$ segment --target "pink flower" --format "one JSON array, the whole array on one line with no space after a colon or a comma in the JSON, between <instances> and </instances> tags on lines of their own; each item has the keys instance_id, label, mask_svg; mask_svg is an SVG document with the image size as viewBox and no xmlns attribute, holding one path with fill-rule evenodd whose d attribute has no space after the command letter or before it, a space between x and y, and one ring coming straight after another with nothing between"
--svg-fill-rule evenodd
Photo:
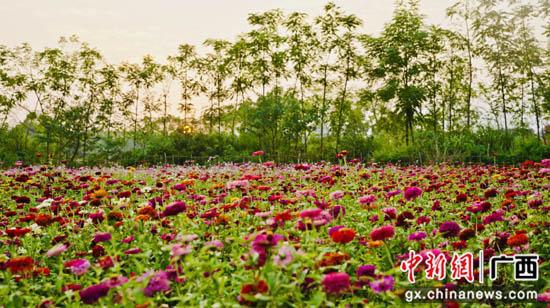
<instances>
[{"instance_id":1,"label":"pink flower","mask_svg":"<svg viewBox=\"0 0 550 308\"><path fill-rule=\"evenodd\" d=\"M120 242L125 243L130 243L136 238L133 236L129 236L125 238Z\"/></svg>"},{"instance_id":2,"label":"pink flower","mask_svg":"<svg viewBox=\"0 0 550 308\"><path fill-rule=\"evenodd\" d=\"M67 250L67 246L66 245L61 243L56 245L49 250L48 250L46 254L48 257L59 256L59 255Z\"/></svg>"},{"instance_id":3,"label":"pink flower","mask_svg":"<svg viewBox=\"0 0 550 308\"><path fill-rule=\"evenodd\" d=\"M322 211L323 210L319 208L315 208L313 209L308 209L304 210L300 213L300 217L303 218L314 218L320 215Z\"/></svg>"},{"instance_id":4,"label":"pink flower","mask_svg":"<svg viewBox=\"0 0 550 308\"><path fill-rule=\"evenodd\" d=\"M349 275L347 273L339 272L331 273L325 275L322 281L323 287L327 293L337 294L342 293L350 289L351 284Z\"/></svg>"},{"instance_id":5,"label":"pink flower","mask_svg":"<svg viewBox=\"0 0 550 308\"><path fill-rule=\"evenodd\" d=\"M247 180L236 180L234 181L228 182L226 185L227 189L243 188L247 188L249 184L249 181Z\"/></svg>"},{"instance_id":6,"label":"pink flower","mask_svg":"<svg viewBox=\"0 0 550 308\"><path fill-rule=\"evenodd\" d=\"M218 240L215 240L204 243L205 248L206 247L213 247L217 249L223 249L224 245L223 242L222 242Z\"/></svg>"},{"instance_id":7,"label":"pink flower","mask_svg":"<svg viewBox=\"0 0 550 308\"><path fill-rule=\"evenodd\" d=\"M273 260L274 264L281 267L286 266L292 262L295 251L293 247L286 245L282 245L278 250L277 254L275 254Z\"/></svg>"},{"instance_id":8,"label":"pink flower","mask_svg":"<svg viewBox=\"0 0 550 308\"><path fill-rule=\"evenodd\" d=\"M170 254L173 257L178 257L180 256L189 254L192 250L190 245L185 245L185 246L180 244L176 244L172 246L172 248Z\"/></svg>"},{"instance_id":9,"label":"pink flower","mask_svg":"<svg viewBox=\"0 0 550 308\"><path fill-rule=\"evenodd\" d=\"M367 196L361 196L358 200L359 204L364 205L370 204L376 201L376 197L373 195L369 195Z\"/></svg>"},{"instance_id":10,"label":"pink flower","mask_svg":"<svg viewBox=\"0 0 550 308\"><path fill-rule=\"evenodd\" d=\"M337 200L343 198L344 194L344 192L340 190L336 190L338 191L331 192L329 195L330 199L333 200Z\"/></svg>"},{"instance_id":11,"label":"pink flower","mask_svg":"<svg viewBox=\"0 0 550 308\"><path fill-rule=\"evenodd\" d=\"M131 248L129 249L125 251L124 250L124 254L128 255L137 254L141 252L141 249L139 248Z\"/></svg>"},{"instance_id":12,"label":"pink flower","mask_svg":"<svg viewBox=\"0 0 550 308\"><path fill-rule=\"evenodd\" d=\"M260 151L256 151L252 153L252 156L263 156L265 154L264 151L258 150Z\"/></svg>"},{"instance_id":13,"label":"pink flower","mask_svg":"<svg viewBox=\"0 0 550 308\"><path fill-rule=\"evenodd\" d=\"M90 262L86 259L75 259L65 262L64 265L65 267L70 269L72 273L73 273L78 276L80 276L86 273L91 265L90 266Z\"/></svg>"}]
</instances>

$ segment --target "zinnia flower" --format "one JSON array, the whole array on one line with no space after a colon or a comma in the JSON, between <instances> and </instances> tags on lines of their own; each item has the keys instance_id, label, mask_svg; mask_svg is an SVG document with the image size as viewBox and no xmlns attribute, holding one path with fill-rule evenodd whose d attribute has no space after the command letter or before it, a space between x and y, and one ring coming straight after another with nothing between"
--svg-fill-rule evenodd
<instances>
[{"instance_id":1,"label":"zinnia flower","mask_svg":"<svg viewBox=\"0 0 550 308\"><path fill-rule=\"evenodd\" d=\"M300 213L300 217L303 218L314 218L320 215L322 211L323 210L319 208L315 208L313 209L308 209L304 210Z\"/></svg>"},{"instance_id":2,"label":"zinnia flower","mask_svg":"<svg viewBox=\"0 0 550 308\"><path fill-rule=\"evenodd\" d=\"M46 254L48 257L59 256L59 255L67 250L67 246L66 245L61 243L56 245L49 250L48 250Z\"/></svg>"},{"instance_id":3,"label":"zinnia flower","mask_svg":"<svg viewBox=\"0 0 550 308\"><path fill-rule=\"evenodd\" d=\"M361 196L358 200L359 204L364 205L370 204L376 201L376 197L373 195L369 195L367 196Z\"/></svg>"},{"instance_id":4,"label":"zinnia flower","mask_svg":"<svg viewBox=\"0 0 550 308\"><path fill-rule=\"evenodd\" d=\"M32 258L27 256L18 256L20 257L15 257L8 260L4 266L11 272L14 273L23 273L31 271L34 267L34 262Z\"/></svg>"},{"instance_id":5,"label":"zinnia flower","mask_svg":"<svg viewBox=\"0 0 550 308\"><path fill-rule=\"evenodd\" d=\"M93 304L97 302L100 298L105 296L108 295L110 288L108 285L104 283L100 283L100 284L93 285L78 292L82 301L86 304Z\"/></svg>"},{"instance_id":6,"label":"zinnia flower","mask_svg":"<svg viewBox=\"0 0 550 308\"><path fill-rule=\"evenodd\" d=\"M70 269L72 273L73 273L78 276L85 274L88 270L90 266L90 262L86 259L73 259L75 260L68 261L64 263L65 267Z\"/></svg>"},{"instance_id":7,"label":"zinnia flower","mask_svg":"<svg viewBox=\"0 0 550 308\"><path fill-rule=\"evenodd\" d=\"M93 243L103 242L111 240L112 236L109 232L99 232L95 234L93 239Z\"/></svg>"},{"instance_id":8,"label":"zinnia flower","mask_svg":"<svg viewBox=\"0 0 550 308\"><path fill-rule=\"evenodd\" d=\"M165 207L164 211L163 212L163 216L174 216L185 211L187 208L185 202L181 201L176 201Z\"/></svg>"},{"instance_id":9,"label":"zinnia flower","mask_svg":"<svg viewBox=\"0 0 550 308\"><path fill-rule=\"evenodd\" d=\"M243 305L252 305L253 303L248 300L247 301L247 297L254 297L254 295L259 294L267 293L269 289L269 288L265 280L259 280L257 283L253 284L245 284L241 287L240 294L238 297L238 301Z\"/></svg>"},{"instance_id":10,"label":"zinnia flower","mask_svg":"<svg viewBox=\"0 0 550 308\"><path fill-rule=\"evenodd\" d=\"M336 200L340 199L344 196L344 192L340 190L336 190L338 191L331 192L329 195L330 199L332 200Z\"/></svg>"},{"instance_id":11,"label":"zinnia flower","mask_svg":"<svg viewBox=\"0 0 550 308\"><path fill-rule=\"evenodd\" d=\"M370 283L370 286L374 293L379 293L393 290L395 282L394 278L391 276L385 276L382 278L374 281Z\"/></svg>"},{"instance_id":12,"label":"zinnia flower","mask_svg":"<svg viewBox=\"0 0 550 308\"><path fill-rule=\"evenodd\" d=\"M455 222L451 221L447 221L442 223L439 229L439 232L443 234L444 237L454 237L458 235L461 229L461 227Z\"/></svg>"},{"instance_id":13,"label":"zinnia flower","mask_svg":"<svg viewBox=\"0 0 550 308\"><path fill-rule=\"evenodd\" d=\"M176 244L172 246L170 254L173 257L178 257L180 256L189 254L191 251L191 246L189 245Z\"/></svg>"},{"instance_id":14,"label":"zinnia flower","mask_svg":"<svg viewBox=\"0 0 550 308\"><path fill-rule=\"evenodd\" d=\"M377 228L375 228L372 232L371 230L370 236L373 241L377 241L380 240L382 241L390 238L394 236L395 232L394 227L391 225L388 225Z\"/></svg>"},{"instance_id":15,"label":"zinnia flower","mask_svg":"<svg viewBox=\"0 0 550 308\"><path fill-rule=\"evenodd\" d=\"M362 265L364 266L359 266L356 271L356 275L359 277L364 276L369 276L374 277L375 273L376 267L375 265Z\"/></svg>"},{"instance_id":16,"label":"zinnia flower","mask_svg":"<svg viewBox=\"0 0 550 308\"><path fill-rule=\"evenodd\" d=\"M524 245L528 243L529 241L528 236L524 233L520 233L509 237L507 240L507 244L510 246L514 247Z\"/></svg>"},{"instance_id":17,"label":"zinnia flower","mask_svg":"<svg viewBox=\"0 0 550 308\"><path fill-rule=\"evenodd\" d=\"M356 233L353 229L344 227L343 228L339 228L338 230L332 232L330 235L334 242L339 243L347 243L351 242L354 238Z\"/></svg>"},{"instance_id":18,"label":"zinnia flower","mask_svg":"<svg viewBox=\"0 0 550 308\"><path fill-rule=\"evenodd\" d=\"M426 238L427 234L425 232L419 231L421 232L415 232L409 235L408 238L409 241L420 241Z\"/></svg>"},{"instance_id":19,"label":"zinnia flower","mask_svg":"<svg viewBox=\"0 0 550 308\"><path fill-rule=\"evenodd\" d=\"M282 245L278 250L277 254L274 255L273 260L274 264L281 267L285 266L291 263L293 259L293 255L295 251L293 247L286 245Z\"/></svg>"},{"instance_id":20,"label":"zinnia flower","mask_svg":"<svg viewBox=\"0 0 550 308\"><path fill-rule=\"evenodd\" d=\"M409 187L405 189L404 193L404 197L407 201L416 199L417 197L421 196L422 192L422 191L420 188L416 187Z\"/></svg>"},{"instance_id":21,"label":"zinnia flower","mask_svg":"<svg viewBox=\"0 0 550 308\"><path fill-rule=\"evenodd\" d=\"M169 281L167 273L164 271L160 271L153 275L153 276L149 281L147 285L144 289L143 291L145 296L150 297L152 297L155 293L169 291L170 289L170 281Z\"/></svg>"},{"instance_id":22,"label":"zinnia flower","mask_svg":"<svg viewBox=\"0 0 550 308\"><path fill-rule=\"evenodd\" d=\"M350 289L350 278L348 274L340 272L336 272L334 273L330 273L325 275L322 281L323 286L326 292L333 294L338 294L346 291Z\"/></svg>"}]
</instances>

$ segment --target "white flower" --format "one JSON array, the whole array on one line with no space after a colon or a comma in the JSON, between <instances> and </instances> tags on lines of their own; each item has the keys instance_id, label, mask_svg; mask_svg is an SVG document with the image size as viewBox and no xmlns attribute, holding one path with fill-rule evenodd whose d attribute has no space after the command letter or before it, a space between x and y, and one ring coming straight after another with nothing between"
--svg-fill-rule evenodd
<instances>
[{"instance_id":1,"label":"white flower","mask_svg":"<svg viewBox=\"0 0 550 308\"><path fill-rule=\"evenodd\" d=\"M39 208L38 209L49 207L51 206L51 204L54 200L50 198L49 198L45 200L35 208Z\"/></svg>"}]
</instances>

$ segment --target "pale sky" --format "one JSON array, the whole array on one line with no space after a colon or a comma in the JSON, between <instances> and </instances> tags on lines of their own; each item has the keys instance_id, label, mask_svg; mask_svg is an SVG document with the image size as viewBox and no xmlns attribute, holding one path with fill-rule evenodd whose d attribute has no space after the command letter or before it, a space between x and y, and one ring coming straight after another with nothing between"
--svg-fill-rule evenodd
<instances>
[{"instance_id":1,"label":"pale sky","mask_svg":"<svg viewBox=\"0 0 550 308\"><path fill-rule=\"evenodd\" d=\"M232 40L239 34L249 30L246 19L249 13L266 11L270 9L279 8L287 13L296 11L305 12L311 17L319 15L327 1L321 0L141 0L0 0L0 44L13 47L27 41L35 49L56 46L60 36L78 35L80 39L99 49L108 62L139 61L145 54L150 54L159 62L164 62L167 56L175 53L178 45L182 43L188 43L199 47L207 38L215 38ZM369 34L379 34L385 23L390 22L394 8L395 0L334 0L347 13L353 13L362 19L364 23L361 32ZM455 0L420 0L420 11L425 17L425 23L448 26L452 23L446 16L446 10ZM195 112L199 112L206 104L206 99L202 97L194 98ZM18 121L24 116L15 114L12 120Z\"/></svg>"},{"instance_id":2,"label":"pale sky","mask_svg":"<svg viewBox=\"0 0 550 308\"><path fill-rule=\"evenodd\" d=\"M199 45L208 38L233 39L239 34L248 30L246 18L249 13L260 12L275 8L281 8L286 12L301 11L313 16L319 15L326 1L314 0L200 0L196 1L184 0L98 0L91 1L76 0L0 0L0 43L12 47L26 41L37 49L49 46L55 46L59 37L75 34L101 51L109 61L116 63L125 60L136 61L146 54L151 54L160 62L168 55L174 53L180 43ZM346 12L356 14L364 21L363 32L371 34L377 34L386 22L390 21L394 5L394 0L342 0L334 2ZM421 11L426 17L426 23L448 24L444 11L454 1L444 0L421 0Z\"/></svg>"}]
</instances>

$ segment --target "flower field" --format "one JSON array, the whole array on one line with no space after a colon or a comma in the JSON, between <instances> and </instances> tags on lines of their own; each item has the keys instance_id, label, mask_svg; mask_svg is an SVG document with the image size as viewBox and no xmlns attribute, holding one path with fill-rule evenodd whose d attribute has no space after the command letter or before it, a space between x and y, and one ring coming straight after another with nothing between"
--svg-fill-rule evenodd
<instances>
[{"instance_id":1,"label":"flower field","mask_svg":"<svg viewBox=\"0 0 550 308\"><path fill-rule=\"evenodd\" d=\"M168 166L152 168L71 168L36 166L19 166L3 171L0 178L0 306L15 307L80 306L86 304L146 307L171 306L292 306L371 305L376 306L403 305L403 292L413 286L400 266L412 250L424 257L430 253L450 261L454 253L473 252L476 283L479 272L478 251L483 251L485 273L488 269L488 258L495 255L529 253L539 255L539 279L534 282L515 282L512 267L502 267L497 280L485 279L485 285L536 289L541 303L549 300L548 280L550 160L526 162L519 166L435 165L426 167L365 165L360 163L276 165L272 162L202 166ZM473 285L464 279L453 280L449 274L443 280L427 279L420 264L415 274L415 286L448 287Z\"/></svg>"}]
</instances>

